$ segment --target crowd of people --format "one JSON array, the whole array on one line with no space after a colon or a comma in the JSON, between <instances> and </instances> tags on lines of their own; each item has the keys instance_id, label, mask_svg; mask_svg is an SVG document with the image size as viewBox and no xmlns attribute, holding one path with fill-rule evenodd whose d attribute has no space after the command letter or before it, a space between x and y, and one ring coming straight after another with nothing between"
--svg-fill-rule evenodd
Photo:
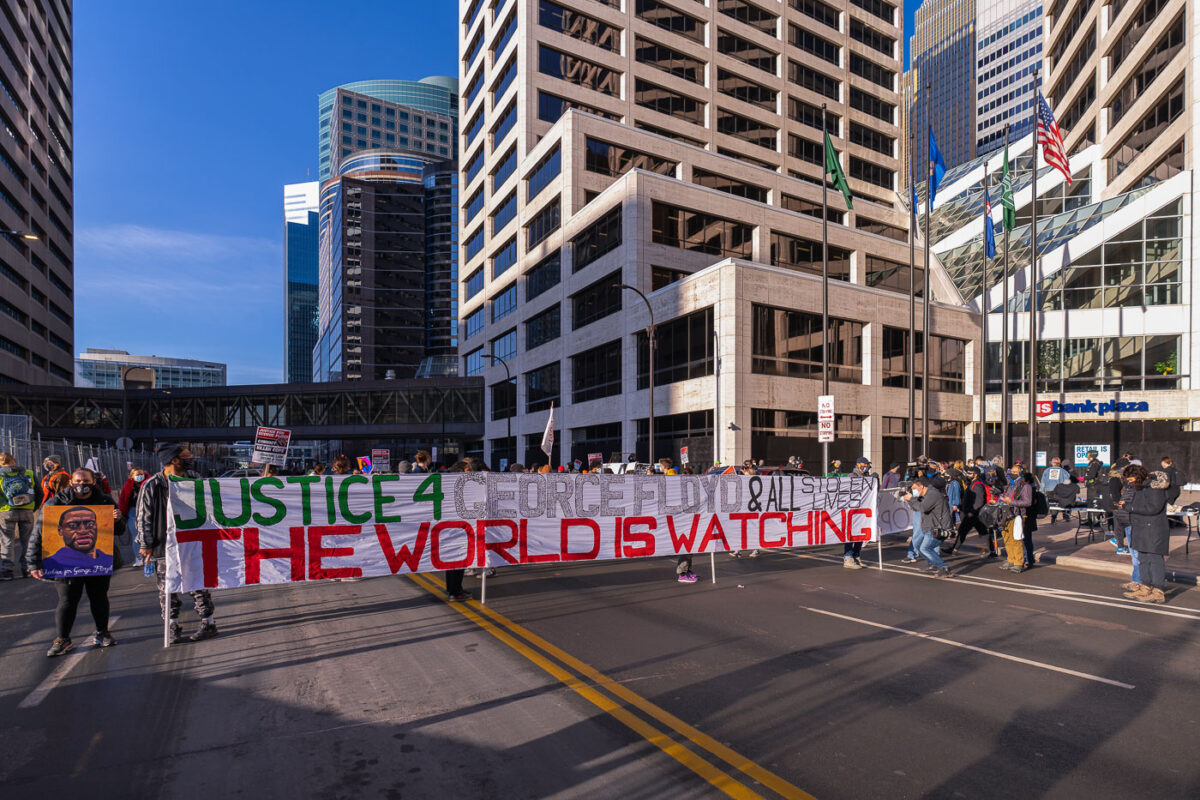
<instances>
[{"instance_id":1,"label":"crowd of people","mask_svg":"<svg viewBox=\"0 0 1200 800\"><path fill-rule=\"evenodd\" d=\"M1168 456L1161 459L1161 469L1151 472L1129 452L1107 467L1094 450L1079 476L1055 457L1038 478L1020 459L1008 467L1001 458L940 462L921 456L912 465L893 463L880 479L867 458L858 458L851 472L843 472L841 462L833 461L825 476L854 475L878 481L883 490L893 490L912 508L912 535L903 564L926 563L928 572L941 578L953 574L944 557L958 553L973 530L982 541L979 559L998 559L1003 550L1000 568L1018 574L1035 566L1033 535L1042 517L1069 519L1072 513L1101 513L1117 553L1131 556L1132 578L1121 586L1127 598L1151 604L1165 603L1165 558L1169 551L1168 509L1177 501L1186 480ZM180 596L166 591L165 554L170 477L199 477L191 451L184 445L162 444L155 451L159 472L132 467L115 500L105 475L84 466L68 471L59 456L44 458L41 479L7 453L0 453L0 582L22 577L52 581L56 587L55 637L46 655L59 656L73 649L71 634L81 599L86 593L96 628L92 638L94 646L109 647L116 643L108 628L110 574L48 579L43 568L42 517L38 510L47 506L112 506L114 538L131 544L134 564L156 579L160 609L172 643L183 639ZM409 460L397 461L392 470L400 474L489 471L482 459L472 456L449 465L435 465L428 451L420 450ZM200 626L186 639L198 642L218 635L211 592L204 590L189 593ZM445 592L451 603L470 599L462 580L475 571L460 569L445 572ZM341 454L328 465L317 464L308 473L342 475L362 472L356 462ZM636 471L670 475L696 474L691 463L677 467L669 457L638 467ZM675 558L675 578L682 583L697 583L690 553ZM844 543L843 564L846 569L862 569L862 542ZM594 460L558 471L612 473L612 467ZM717 466L713 469L752 475L764 470L762 463L748 460L738 468ZM518 463L506 466L509 473L551 473L549 463L528 467ZM95 535L66 543L95 558ZM115 571L126 562L116 541L109 556ZM802 463L794 459L781 469L806 474ZM755 558L759 550L730 552L733 557ZM262 475L277 475L275 467L267 466Z\"/></svg>"}]
</instances>

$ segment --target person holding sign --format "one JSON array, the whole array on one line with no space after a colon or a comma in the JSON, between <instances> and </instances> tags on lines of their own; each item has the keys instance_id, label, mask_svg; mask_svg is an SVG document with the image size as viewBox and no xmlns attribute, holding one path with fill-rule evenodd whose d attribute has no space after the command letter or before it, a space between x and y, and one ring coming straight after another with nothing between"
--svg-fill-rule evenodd
<instances>
[{"instance_id":1,"label":"person holding sign","mask_svg":"<svg viewBox=\"0 0 1200 800\"><path fill-rule=\"evenodd\" d=\"M121 554L114 546L114 536L125 528L114 498L98 490L95 472L81 467L72 473L70 487L47 500L36 522L26 557L26 564L32 577L38 580L54 580L58 596L55 618L56 638L47 652L48 657L60 656L72 649L71 632L82 596L86 590L96 630L92 641L96 647L106 647L116 644L108 629L109 613L108 591L113 569L122 566Z\"/></svg>"}]
</instances>

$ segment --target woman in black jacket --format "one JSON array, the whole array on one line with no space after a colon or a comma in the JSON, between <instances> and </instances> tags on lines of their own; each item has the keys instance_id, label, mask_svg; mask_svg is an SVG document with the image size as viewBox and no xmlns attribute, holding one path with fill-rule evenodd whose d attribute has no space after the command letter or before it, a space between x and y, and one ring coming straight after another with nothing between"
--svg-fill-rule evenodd
<instances>
[{"instance_id":1,"label":"woman in black jacket","mask_svg":"<svg viewBox=\"0 0 1200 800\"><path fill-rule=\"evenodd\" d=\"M987 503L987 491L977 469L970 467L963 472L965 487L962 493L959 506L962 516L955 539L949 549L943 549L943 554L951 554L963 544L969 530L973 529L988 541L988 549L981 551L980 558L993 558L997 555L994 541L983 522L980 520L979 513Z\"/></svg>"},{"instance_id":2,"label":"woman in black jacket","mask_svg":"<svg viewBox=\"0 0 1200 800\"><path fill-rule=\"evenodd\" d=\"M1139 601L1160 604L1165 602L1165 557L1169 550L1169 526L1166 514L1169 480L1164 472L1156 472L1151 475L1140 465L1130 465L1122 472L1127 484L1132 487L1132 498L1122 504L1129 514L1132 531L1131 538L1138 555L1140 580L1125 596Z\"/></svg>"},{"instance_id":3,"label":"woman in black jacket","mask_svg":"<svg viewBox=\"0 0 1200 800\"><path fill-rule=\"evenodd\" d=\"M49 657L61 656L73 648L70 635L82 595L86 590L96 629L92 643L98 647L107 647L116 643L109 631L109 608L108 591L111 578L111 574L53 579L59 597L55 613L56 637L47 653ZM80 467L72 473L70 487L51 497L43 506L63 505L74 506L97 505L111 506L114 523L114 538L122 533L125 527L116 502L112 497L101 492L94 471ZM42 514L38 514L26 556L26 564L33 578L45 581L42 559ZM114 546L111 556L114 571L124 565L119 549ZM103 555L98 551L92 550L98 556Z\"/></svg>"}]
</instances>

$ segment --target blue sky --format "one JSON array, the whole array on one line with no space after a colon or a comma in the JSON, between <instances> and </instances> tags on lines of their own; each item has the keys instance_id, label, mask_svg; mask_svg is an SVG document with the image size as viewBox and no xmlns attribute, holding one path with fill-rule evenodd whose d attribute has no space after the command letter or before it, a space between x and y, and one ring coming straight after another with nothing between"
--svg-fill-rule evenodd
<instances>
[{"instance_id":1,"label":"blue sky","mask_svg":"<svg viewBox=\"0 0 1200 800\"><path fill-rule=\"evenodd\" d=\"M75 4L76 349L103 347L164 356L209 359L229 364L229 383L266 383L282 381L282 306L281 223L282 186L316 175L316 97L322 90L351 81L380 78L418 79L431 74L456 75L455 0L362 0L348 6L311 0L218 0L204 4L137 0L108 0ZM906 31L918 2L905 2Z\"/></svg>"},{"instance_id":2,"label":"blue sky","mask_svg":"<svg viewBox=\"0 0 1200 800\"><path fill-rule=\"evenodd\" d=\"M109 347L165 356L210 359L228 363L230 383L279 382L282 378L282 185L316 176L316 98L321 91L349 81L377 78L417 79L432 74L456 74L455 2L451 0L337 3L292 0L192 3L115 0L74 4L76 348Z\"/></svg>"}]
</instances>

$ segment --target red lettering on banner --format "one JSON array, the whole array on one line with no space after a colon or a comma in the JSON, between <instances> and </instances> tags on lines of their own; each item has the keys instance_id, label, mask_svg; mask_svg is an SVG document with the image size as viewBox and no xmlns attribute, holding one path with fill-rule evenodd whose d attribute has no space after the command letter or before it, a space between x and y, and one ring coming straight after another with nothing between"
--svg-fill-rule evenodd
<instances>
[{"instance_id":1,"label":"red lettering on banner","mask_svg":"<svg viewBox=\"0 0 1200 800\"><path fill-rule=\"evenodd\" d=\"M521 530L527 526L527 520L521 518L519 522L507 519L498 519L496 520L480 520L477 524L477 536L484 545L479 551L476 566L482 567L486 566L487 551L497 552L500 557L509 564L520 564L519 560L508 553L509 549L519 546L520 534ZM511 537L505 541L497 542L487 542L486 537L487 528L507 528L511 533Z\"/></svg>"},{"instance_id":2,"label":"red lettering on banner","mask_svg":"<svg viewBox=\"0 0 1200 800\"><path fill-rule=\"evenodd\" d=\"M628 517L623 520L624 529L622 536L625 543L621 555L626 558L633 558L654 555L656 541L654 536L650 531L657 529L657 518L648 516L639 517ZM646 525L648 530L642 531L632 530L635 525ZM630 546L630 542L641 546Z\"/></svg>"},{"instance_id":3,"label":"red lettering on banner","mask_svg":"<svg viewBox=\"0 0 1200 800\"><path fill-rule=\"evenodd\" d=\"M290 546L286 548L259 548L259 529L255 527L243 528L243 538L245 557L245 566L246 584L260 584L260 575L261 561L265 560L285 558L290 559L290 582L303 582L305 578L305 531L303 527L289 527Z\"/></svg>"},{"instance_id":4,"label":"red lettering on banner","mask_svg":"<svg viewBox=\"0 0 1200 800\"><path fill-rule=\"evenodd\" d=\"M795 512L789 512L787 518L787 541L789 547L796 546L795 537L798 534L807 533L808 543L813 544L814 534L814 530L812 517L815 512L810 511L803 514L805 522L799 525L794 525L793 520L796 515Z\"/></svg>"},{"instance_id":5,"label":"red lettering on banner","mask_svg":"<svg viewBox=\"0 0 1200 800\"><path fill-rule=\"evenodd\" d=\"M781 547L787 544L788 538L786 534L782 535L778 540L768 539L765 531L766 523L769 519L778 519L786 524L788 521L788 515L780 512L763 513L759 518L759 546L765 548Z\"/></svg>"},{"instance_id":6,"label":"red lettering on banner","mask_svg":"<svg viewBox=\"0 0 1200 800\"><path fill-rule=\"evenodd\" d=\"M383 554L392 573L396 574L402 566L407 567L409 572L414 573L419 571L421 556L427 541L430 526L430 522L423 522L419 527L416 539L412 547L402 543L399 549L394 549L387 525L381 524L375 524L374 528Z\"/></svg>"},{"instance_id":7,"label":"red lettering on banner","mask_svg":"<svg viewBox=\"0 0 1200 800\"><path fill-rule=\"evenodd\" d=\"M687 534L677 534L675 527L675 516L667 516L666 520L669 534L675 554L683 552L691 552L698 532L699 515L693 515L691 523L690 532Z\"/></svg>"},{"instance_id":8,"label":"red lettering on banner","mask_svg":"<svg viewBox=\"0 0 1200 800\"><path fill-rule=\"evenodd\" d=\"M620 558L621 556L622 535L624 527L624 519L618 516L615 521L614 532L614 550L613 554L614 558Z\"/></svg>"},{"instance_id":9,"label":"red lettering on banner","mask_svg":"<svg viewBox=\"0 0 1200 800\"><path fill-rule=\"evenodd\" d=\"M358 567L347 567L325 568L322 564L322 559L351 556L355 553L353 547L324 547L321 540L325 536L338 536L359 535L363 529L360 525L336 525L332 526L312 526L307 529L308 545L308 580L317 580L341 578L361 577L362 569Z\"/></svg>"},{"instance_id":10,"label":"red lettering on banner","mask_svg":"<svg viewBox=\"0 0 1200 800\"><path fill-rule=\"evenodd\" d=\"M431 558L434 568L440 570L461 569L471 566L474 560L476 534L475 529L470 523L454 520L445 520L436 523L432 528L431 545ZM467 549L466 555L462 560L450 561L444 560L441 555L441 539L440 534L444 531L452 531L455 530L466 533Z\"/></svg>"},{"instance_id":11,"label":"red lettering on banner","mask_svg":"<svg viewBox=\"0 0 1200 800\"><path fill-rule=\"evenodd\" d=\"M871 541L873 530L869 525L863 525L859 534L853 534L853 521L856 516L865 516L869 521L873 516L873 511L869 508L857 508L844 512L846 516L847 537L848 541Z\"/></svg>"},{"instance_id":12,"label":"red lettering on banner","mask_svg":"<svg viewBox=\"0 0 1200 800\"><path fill-rule=\"evenodd\" d=\"M528 529L527 525L523 525L520 530L519 555L521 564L536 563L556 562L561 559L558 553L530 554L528 548Z\"/></svg>"},{"instance_id":13,"label":"red lettering on banner","mask_svg":"<svg viewBox=\"0 0 1200 800\"><path fill-rule=\"evenodd\" d=\"M213 588L218 586L218 556L217 545L219 541L227 541L240 539L242 535L242 528L205 529L182 531L177 531L177 541L180 543L200 541L203 570L203 580L205 588Z\"/></svg>"},{"instance_id":14,"label":"red lettering on banner","mask_svg":"<svg viewBox=\"0 0 1200 800\"><path fill-rule=\"evenodd\" d=\"M831 529L839 542L843 542L847 541L847 536L850 530L846 527L845 510L840 513L842 524L840 528L827 511L820 511L820 533L821 543L825 543L825 534L826 528Z\"/></svg>"},{"instance_id":15,"label":"red lettering on banner","mask_svg":"<svg viewBox=\"0 0 1200 800\"><path fill-rule=\"evenodd\" d=\"M710 517L709 523L699 548L700 552L706 552L710 543L718 540L723 544L726 551L731 549L726 537L722 526L718 517L714 515ZM712 535L715 529L717 536Z\"/></svg>"},{"instance_id":16,"label":"red lettering on banner","mask_svg":"<svg viewBox=\"0 0 1200 800\"><path fill-rule=\"evenodd\" d=\"M563 519L560 523L560 553L563 561L575 561L594 560L599 553L600 547L600 527L595 521L588 519ZM591 549L585 553L572 553L569 549L569 533L572 528L585 528L591 531L593 538L593 543Z\"/></svg>"},{"instance_id":17,"label":"red lettering on banner","mask_svg":"<svg viewBox=\"0 0 1200 800\"><path fill-rule=\"evenodd\" d=\"M741 523L741 550L750 549L748 542L747 522L753 520L759 516L755 513L730 513L730 518Z\"/></svg>"}]
</instances>

